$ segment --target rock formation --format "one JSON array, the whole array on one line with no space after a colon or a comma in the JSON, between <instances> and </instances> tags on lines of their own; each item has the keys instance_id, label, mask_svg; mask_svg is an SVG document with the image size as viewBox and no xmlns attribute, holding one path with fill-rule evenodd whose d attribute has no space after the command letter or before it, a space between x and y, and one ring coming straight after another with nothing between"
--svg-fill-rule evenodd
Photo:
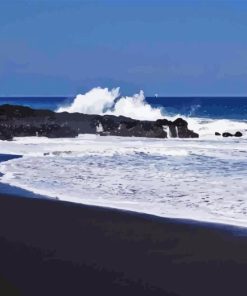
<instances>
[{"instance_id":1,"label":"rock formation","mask_svg":"<svg viewBox=\"0 0 247 296\"><path fill-rule=\"evenodd\" d=\"M234 134L232 134L228 132L225 132L221 135L224 137L234 137L232 136L237 137L242 137L243 134L239 131L238 131Z\"/></svg>"},{"instance_id":2,"label":"rock formation","mask_svg":"<svg viewBox=\"0 0 247 296\"><path fill-rule=\"evenodd\" d=\"M188 129L188 123L184 120L179 118L174 121L170 121L165 119L160 119L156 121L149 121L135 120L124 116L102 115L96 115L76 113L70 113L66 112L58 113L48 110L38 110L27 107L10 105L2 105L0 108L0 140L10 140L14 137L25 136L45 136L50 138L67 137L75 137L79 134L99 134L103 136L107 135L145 137L156 138L165 138L169 137L176 138L199 138L198 134Z\"/></svg>"}]
</instances>

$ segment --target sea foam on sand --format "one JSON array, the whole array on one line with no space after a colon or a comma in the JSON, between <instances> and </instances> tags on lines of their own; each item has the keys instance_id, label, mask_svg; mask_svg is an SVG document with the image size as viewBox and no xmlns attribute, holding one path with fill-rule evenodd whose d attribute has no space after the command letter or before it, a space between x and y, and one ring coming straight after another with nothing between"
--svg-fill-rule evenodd
<instances>
[{"instance_id":1,"label":"sea foam on sand","mask_svg":"<svg viewBox=\"0 0 247 296\"><path fill-rule=\"evenodd\" d=\"M172 140L136 138L102 137L94 135L81 135L76 139L51 139L35 137L25 138L17 138L11 142L1 142L1 153L22 154L23 158L11 160L0 164L0 172L4 174L1 178L1 182L8 183L41 194L73 202L118 208L153 214L158 216L184 218L205 221L217 222L242 226L247 226L247 203L246 196L247 156L247 139L189 139L185 140L177 139Z\"/></svg>"}]
</instances>

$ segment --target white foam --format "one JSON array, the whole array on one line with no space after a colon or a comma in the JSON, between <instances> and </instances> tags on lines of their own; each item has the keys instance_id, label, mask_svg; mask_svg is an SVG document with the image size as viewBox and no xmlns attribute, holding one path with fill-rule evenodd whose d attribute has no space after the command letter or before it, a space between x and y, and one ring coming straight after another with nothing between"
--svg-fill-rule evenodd
<instances>
[{"instance_id":1,"label":"white foam","mask_svg":"<svg viewBox=\"0 0 247 296\"><path fill-rule=\"evenodd\" d=\"M19 138L12 142L0 142L1 152L23 154L23 158L8 161L0 164L0 172L4 173L1 181L38 193L70 201L144 212L165 217L176 217L247 226L247 201L246 197L247 157L247 140L243 139L202 140L192 139L183 140L179 139L171 139L167 140L111 137L102 137L94 135L84 135L74 139L50 139L33 137L29 138Z\"/></svg>"},{"instance_id":2,"label":"white foam","mask_svg":"<svg viewBox=\"0 0 247 296\"><path fill-rule=\"evenodd\" d=\"M182 149L174 149L172 145L166 145L164 139L158 139L119 137L112 136L102 137L95 135L85 134L73 139L66 138L60 139L49 139L45 137L19 137L10 142L8 141L0 141L1 153L12 154L18 154L28 156L59 155L69 155L73 156L88 155L121 155L141 153L150 153L154 155L179 155L186 156L188 152Z\"/></svg>"},{"instance_id":3,"label":"white foam","mask_svg":"<svg viewBox=\"0 0 247 296\"><path fill-rule=\"evenodd\" d=\"M89 114L112 114L117 116L122 115L124 116L142 120L155 120L159 118L163 118L163 116L160 109L151 107L145 100L144 92L142 91L138 94L136 94L131 97L120 97L120 90L121 89L117 88L110 90L107 88L102 88L98 87L91 90L85 94L81 94L77 95L73 102L68 106L63 106L58 108L57 112L77 112Z\"/></svg>"},{"instance_id":4,"label":"white foam","mask_svg":"<svg viewBox=\"0 0 247 296\"><path fill-rule=\"evenodd\" d=\"M200 137L214 137L215 132L223 133L225 132L229 132L234 134L235 132L240 131L244 133L242 134L246 134L247 128L247 122L241 121L232 120L224 119L212 119L200 118L186 117L188 118L184 118L188 123L189 124L189 128L193 130L198 133L199 133Z\"/></svg>"},{"instance_id":5,"label":"white foam","mask_svg":"<svg viewBox=\"0 0 247 296\"><path fill-rule=\"evenodd\" d=\"M119 95L119 88L111 89L113 90L108 90L108 88L103 88L97 87L99 88L94 88L85 94L81 94L77 95L73 102L68 106L61 107L56 111L59 112L69 112L71 113L76 112L90 114L100 114L109 109L114 105L114 101Z\"/></svg>"}]
</instances>

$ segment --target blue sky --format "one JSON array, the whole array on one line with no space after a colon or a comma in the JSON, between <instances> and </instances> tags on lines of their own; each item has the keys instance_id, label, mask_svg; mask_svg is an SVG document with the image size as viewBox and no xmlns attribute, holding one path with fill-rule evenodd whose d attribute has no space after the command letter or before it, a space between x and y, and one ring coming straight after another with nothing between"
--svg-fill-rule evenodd
<instances>
[{"instance_id":1,"label":"blue sky","mask_svg":"<svg viewBox=\"0 0 247 296\"><path fill-rule=\"evenodd\" d=\"M54 0L0 0L0 95L29 95L72 95L86 91L95 86L110 87L120 86L122 94L131 94L143 89L147 95L157 94L167 96L194 95L247 95L247 1L227 0L216 1L188 0L102 0L98 1Z\"/></svg>"}]
</instances>

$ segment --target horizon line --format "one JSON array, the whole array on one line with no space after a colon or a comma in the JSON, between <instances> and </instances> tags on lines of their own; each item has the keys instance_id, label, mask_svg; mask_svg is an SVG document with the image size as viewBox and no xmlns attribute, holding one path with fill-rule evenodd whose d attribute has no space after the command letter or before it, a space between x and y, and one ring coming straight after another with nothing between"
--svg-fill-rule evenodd
<instances>
[{"instance_id":1,"label":"horizon line","mask_svg":"<svg viewBox=\"0 0 247 296\"><path fill-rule=\"evenodd\" d=\"M163 95L165 96L161 95L156 96L154 95L148 95L144 97L147 98L247 98L247 94L245 95ZM5 99L17 98L23 99L24 98L69 98L78 96L76 95L0 95L0 99L5 98Z\"/></svg>"}]
</instances>

